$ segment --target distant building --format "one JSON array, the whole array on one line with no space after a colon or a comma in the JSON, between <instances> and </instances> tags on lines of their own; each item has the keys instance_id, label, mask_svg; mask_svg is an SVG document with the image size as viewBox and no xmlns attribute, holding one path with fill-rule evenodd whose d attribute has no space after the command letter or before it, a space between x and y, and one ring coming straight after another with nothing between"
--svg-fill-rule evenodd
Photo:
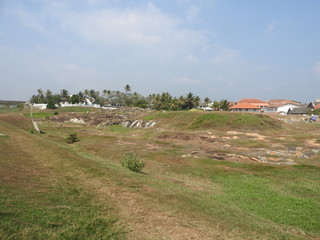
<instances>
[{"instance_id":1,"label":"distant building","mask_svg":"<svg viewBox=\"0 0 320 240\"><path fill-rule=\"evenodd\" d=\"M231 111L235 111L248 112L261 112L263 108L259 106L254 105L250 103L244 102L240 102L240 103L238 102L237 104L231 107L230 108Z\"/></svg>"}]
</instances>

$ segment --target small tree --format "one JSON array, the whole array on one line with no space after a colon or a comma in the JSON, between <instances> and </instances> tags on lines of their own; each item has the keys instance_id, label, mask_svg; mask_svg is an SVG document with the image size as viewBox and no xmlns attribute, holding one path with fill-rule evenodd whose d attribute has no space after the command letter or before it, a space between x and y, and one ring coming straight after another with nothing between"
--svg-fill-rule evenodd
<instances>
[{"instance_id":1,"label":"small tree","mask_svg":"<svg viewBox=\"0 0 320 240\"><path fill-rule=\"evenodd\" d=\"M142 172L140 171L144 168L145 164L141 159L140 155L130 152L129 153L125 153L121 159L120 160L121 165L125 168L130 170L134 172Z\"/></svg>"},{"instance_id":2,"label":"small tree","mask_svg":"<svg viewBox=\"0 0 320 240\"><path fill-rule=\"evenodd\" d=\"M51 98L48 102L46 107L48 108L46 109L56 109L57 108L55 104L55 101L52 99Z\"/></svg>"}]
</instances>

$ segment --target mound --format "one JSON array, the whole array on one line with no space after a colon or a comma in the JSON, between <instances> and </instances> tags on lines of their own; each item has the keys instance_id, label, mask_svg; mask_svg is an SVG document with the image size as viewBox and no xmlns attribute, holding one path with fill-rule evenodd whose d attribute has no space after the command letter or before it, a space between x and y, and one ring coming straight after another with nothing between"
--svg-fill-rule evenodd
<instances>
[{"instance_id":1,"label":"mound","mask_svg":"<svg viewBox=\"0 0 320 240\"><path fill-rule=\"evenodd\" d=\"M208 128L221 129L226 130L226 129L249 130L267 130L278 129L282 127L280 122L265 115L260 114L242 113L211 113L209 114L201 115L196 119L192 122L190 128L193 129L201 129Z\"/></svg>"},{"instance_id":2,"label":"mound","mask_svg":"<svg viewBox=\"0 0 320 240\"><path fill-rule=\"evenodd\" d=\"M10 124L15 126L16 127L25 130L29 130L27 129L33 128L33 126L31 120L31 119L19 114L1 114L0 117L0 121L2 121Z\"/></svg>"}]
</instances>

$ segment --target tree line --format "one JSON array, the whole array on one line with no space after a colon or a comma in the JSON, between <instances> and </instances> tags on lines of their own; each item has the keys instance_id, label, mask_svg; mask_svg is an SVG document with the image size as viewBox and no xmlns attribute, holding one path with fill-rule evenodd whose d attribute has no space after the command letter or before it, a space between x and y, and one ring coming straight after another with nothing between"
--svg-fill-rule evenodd
<instances>
[{"instance_id":1,"label":"tree line","mask_svg":"<svg viewBox=\"0 0 320 240\"><path fill-rule=\"evenodd\" d=\"M132 92L130 85L127 84L124 88L124 92L118 91L114 91L105 89L101 92L94 90L95 89L80 91L75 94L70 94L68 90L62 89L59 94L54 94L49 89L45 91L41 89L37 90L38 95L33 95L30 100L31 103L38 103L47 104L47 108L54 108L62 103L85 104L89 101L93 104L100 104L101 106L116 105L120 105L130 107L150 108L156 110L170 110L174 111L181 110L188 110L199 107L201 103L201 98L190 92L184 96L175 97L166 92L155 94L150 94L146 97L136 92ZM203 105L209 107L209 106L214 110L229 110L229 101L225 100L211 102L211 101L207 96L204 100Z\"/></svg>"}]
</instances>

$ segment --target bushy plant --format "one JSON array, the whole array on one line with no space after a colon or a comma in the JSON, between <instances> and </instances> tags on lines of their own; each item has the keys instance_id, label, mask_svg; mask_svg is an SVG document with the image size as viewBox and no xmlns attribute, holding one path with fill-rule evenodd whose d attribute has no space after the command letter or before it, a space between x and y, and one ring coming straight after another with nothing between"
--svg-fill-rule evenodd
<instances>
[{"instance_id":1,"label":"bushy plant","mask_svg":"<svg viewBox=\"0 0 320 240\"><path fill-rule=\"evenodd\" d=\"M141 159L140 155L130 152L126 153L125 153L120 160L121 165L125 168L130 170L134 172L142 172L140 171L144 168L145 164Z\"/></svg>"},{"instance_id":2,"label":"bushy plant","mask_svg":"<svg viewBox=\"0 0 320 240\"><path fill-rule=\"evenodd\" d=\"M66 136L66 143L71 144L75 142L78 142L79 140L79 139L76 135L76 133L74 133L70 134L67 138Z\"/></svg>"}]
</instances>

